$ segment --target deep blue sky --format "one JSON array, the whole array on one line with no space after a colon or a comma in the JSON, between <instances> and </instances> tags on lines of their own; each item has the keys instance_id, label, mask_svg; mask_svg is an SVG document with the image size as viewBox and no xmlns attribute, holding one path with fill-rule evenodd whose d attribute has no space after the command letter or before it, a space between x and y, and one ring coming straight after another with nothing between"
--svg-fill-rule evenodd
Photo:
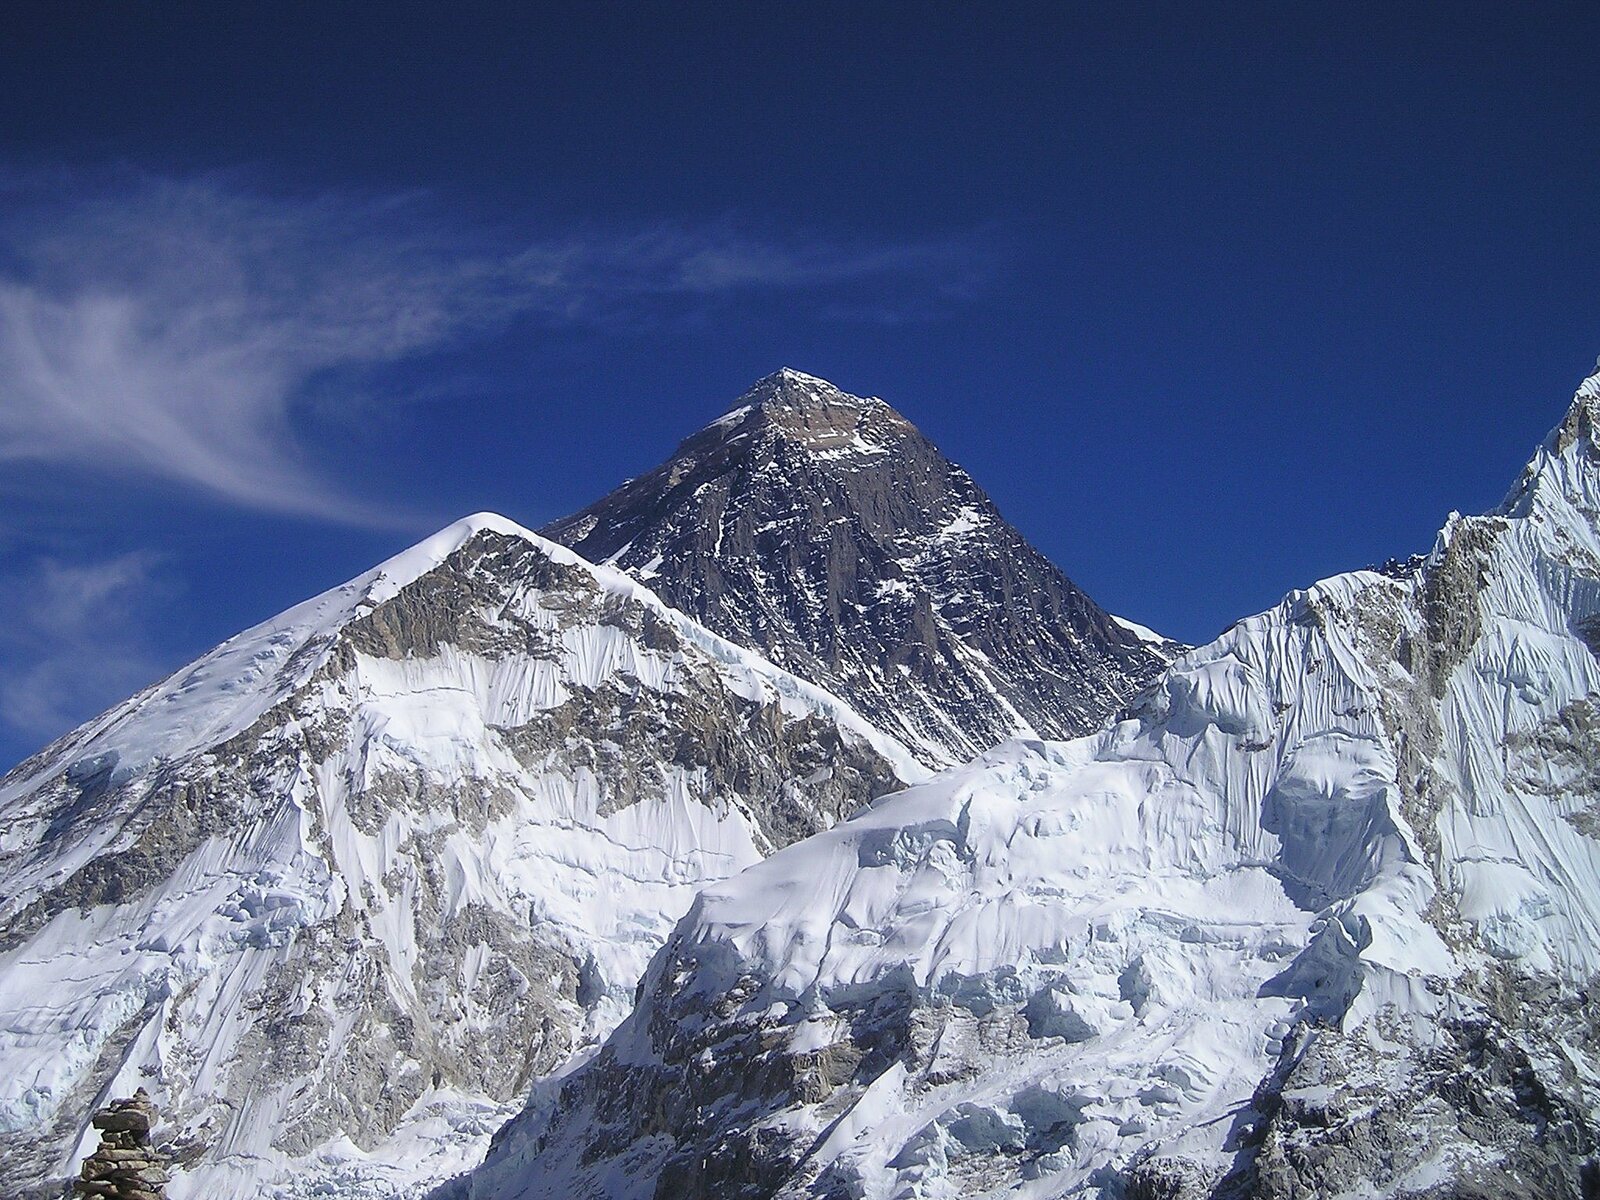
<instances>
[{"instance_id":1,"label":"deep blue sky","mask_svg":"<svg viewBox=\"0 0 1600 1200\"><path fill-rule=\"evenodd\" d=\"M1597 6L1230 6L1228 13L1156 6L622 5L31 4L12 0L0 23L0 765L235 631L360 570L459 514L491 507L533 526L578 507L659 460L759 376L787 364L891 401L972 472L1018 526L1107 607L1194 642L1321 575L1426 548L1448 511L1494 505L1598 354L1600 91L1591 85Z\"/></svg>"}]
</instances>

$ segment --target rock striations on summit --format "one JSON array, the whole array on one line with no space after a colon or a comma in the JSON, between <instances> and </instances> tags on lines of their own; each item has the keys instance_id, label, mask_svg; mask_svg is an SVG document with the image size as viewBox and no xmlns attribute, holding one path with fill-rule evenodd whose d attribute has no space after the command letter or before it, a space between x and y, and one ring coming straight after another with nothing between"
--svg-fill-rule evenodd
<instances>
[{"instance_id":1,"label":"rock striations on summit","mask_svg":"<svg viewBox=\"0 0 1600 1200\"><path fill-rule=\"evenodd\" d=\"M1147 685L1179 648L1106 613L1007 523L984 492L901 415L882 400L848 395L824 380L786 368L756 383L728 413L683 442L667 462L541 532L595 561L620 567L710 629L827 688L935 766L962 761L1010 736L1075 736L1095 728Z\"/></svg>"},{"instance_id":2,"label":"rock striations on summit","mask_svg":"<svg viewBox=\"0 0 1600 1200\"><path fill-rule=\"evenodd\" d=\"M635 1011L553 1100L507 1128L465 1191L475 1200L547 1197L916 1200L995 1197L1143 1200L1492 1197L1527 1200L1600 1195L1600 587L1600 376L1594 377L1497 512L1449 520L1432 552L1409 570L1356 572L1324 580L1179 657L1128 718L1074 742L1012 741L702 891L644 978Z\"/></svg>"}]
</instances>

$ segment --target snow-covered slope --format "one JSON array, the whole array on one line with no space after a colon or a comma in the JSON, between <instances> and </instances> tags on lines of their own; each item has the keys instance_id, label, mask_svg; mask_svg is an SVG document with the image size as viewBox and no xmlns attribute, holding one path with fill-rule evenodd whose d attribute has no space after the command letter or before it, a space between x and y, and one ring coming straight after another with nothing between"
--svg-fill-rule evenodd
<instances>
[{"instance_id":1,"label":"snow-covered slope","mask_svg":"<svg viewBox=\"0 0 1600 1200\"><path fill-rule=\"evenodd\" d=\"M1139 710L1097 735L1066 743L1016 741L897 796L702 893L646 975L635 1012L549 1106L509 1126L467 1188L476 1200L534 1197L1089 1197L1114 1198L1452 1196L1589 1197L1600 1189L1596 1134L1600 1097L1600 661L1600 375L1585 386L1499 512L1449 521L1431 554L1410 572L1345 574L1319 583L1178 658Z\"/></svg>"},{"instance_id":2,"label":"snow-covered slope","mask_svg":"<svg viewBox=\"0 0 1600 1200\"><path fill-rule=\"evenodd\" d=\"M787 368L756 383L727 414L683 442L669 461L542 532L594 560L618 566L715 631L836 692L873 723L899 736L932 766L962 761L1012 735L1071 736L1093 730L1147 684L1179 647L1107 614L1007 523L984 492L899 413L881 400L851 396L823 380Z\"/></svg>"},{"instance_id":3,"label":"snow-covered slope","mask_svg":"<svg viewBox=\"0 0 1600 1200\"><path fill-rule=\"evenodd\" d=\"M536 1080L621 1019L644 967L703 882L719 880L925 771L835 698L704 630L632 581L490 514L461 522L370 572L229 641L192 665L59 741L0 780L0 1195L55 1195L86 1142L85 1122L101 1098L146 1086L160 1106L181 1167L173 1198L384 1194L460 1171Z\"/></svg>"}]
</instances>

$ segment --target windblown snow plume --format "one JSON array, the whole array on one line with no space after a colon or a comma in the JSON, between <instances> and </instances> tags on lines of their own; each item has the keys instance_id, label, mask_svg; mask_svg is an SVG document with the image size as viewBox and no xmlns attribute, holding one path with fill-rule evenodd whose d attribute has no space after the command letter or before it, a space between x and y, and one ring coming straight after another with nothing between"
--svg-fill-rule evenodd
<instances>
[{"instance_id":1,"label":"windblown snow plume","mask_svg":"<svg viewBox=\"0 0 1600 1200\"><path fill-rule=\"evenodd\" d=\"M621 1019L644 967L697 891L926 772L836 699L705 631L633 582L490 514L460 522L377 569L243 634L24 762L0 784L0 1195L54 1197L95 1140L88 1119L104 1098L147 1088L159 1107L174 1157L173 1199L395 1195L456 1173L480 1158L490 1132L519 1107L530 1085Z\"/></svg>"},{"instance_id":2,"label":"windblown snow plume","mask_svg":"<svg viewBox=\"0 0 1600 1200\"><path fill-rule=\"evenodd\" d=\"M1411 571L1348 573L1319 583L1178 658L1138 708L1099 734L1069 742L1015 741L907 791L702 893L648 971L634 1013L553 1100L507 1128L467 1189L475 1200L587 1197L1119 1198L1402 1196L1589 1197L1600 1189L1594 1136L1600 1109L1600 1009L1593 1001L1600 935L1600 375L1589 381L1499 511L1449 522L1430 555Z\"/></svg>"}]
</instances>

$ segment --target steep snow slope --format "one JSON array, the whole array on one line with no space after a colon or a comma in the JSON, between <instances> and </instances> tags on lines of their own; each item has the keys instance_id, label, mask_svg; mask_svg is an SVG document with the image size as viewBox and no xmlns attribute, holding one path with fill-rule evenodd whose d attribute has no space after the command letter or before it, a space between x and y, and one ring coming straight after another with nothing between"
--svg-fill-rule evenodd
<instances>
[{"instance_id":1,"label":"steep snow slope","mask_svg":"<svg viewBox=\"0 0 1600 1200\"><path fill-rule=\"evenodd\" d=\"M850 396L824 380L786 369L758 382L729 413L683 442L668 462L542 532L589 557L624 569L709 628L828 688L881 728L894 732L932 766L961 761L1013 735L1073 736L1097 727L1150 681L1177 648L1144 629L1110 617L1006 522L984 492L901 415L881 400Z\"/></svg>"},{"instance_id":2,"label":"steep snow slope","mask_svg":"<svg viewBox=\"0 0 1600 1200\"><path fill-rule=\"evenodd\" d=\"M147 1086L162 1108L182 1166L173 1198L383 1194L462 1169L535 1080L620 1019L642 970L700 884L720 879L923 772L908 753L830 696L698 627L635 583L490 514L467 519L374 570L229 641L194 664L57 742L0 782L0 1195L55 1195L89 1136L83 1128L99 1097Z\"/></svg>"},{"instance_id":3,"label":"steep snow slope","mask_svg":"<svg viewBox=\"0 0 1600 1200\"><path fill-rule=\"evenodd\" d=\"M1600 375L1588 382L1499 512L1449 521L1431 554L1411 572L1346 574L1315 585L1178 659L1139 710L1098 735L1067 743L1014 742L907 791L702 893L646 975L636 1010L552 1104L509 1126L468 1189L473 1197L1080 1197L1593 1196L1600 1187L1595 1138L1600 1109L1600 804Z\"/></svg>"}]
</instances>

